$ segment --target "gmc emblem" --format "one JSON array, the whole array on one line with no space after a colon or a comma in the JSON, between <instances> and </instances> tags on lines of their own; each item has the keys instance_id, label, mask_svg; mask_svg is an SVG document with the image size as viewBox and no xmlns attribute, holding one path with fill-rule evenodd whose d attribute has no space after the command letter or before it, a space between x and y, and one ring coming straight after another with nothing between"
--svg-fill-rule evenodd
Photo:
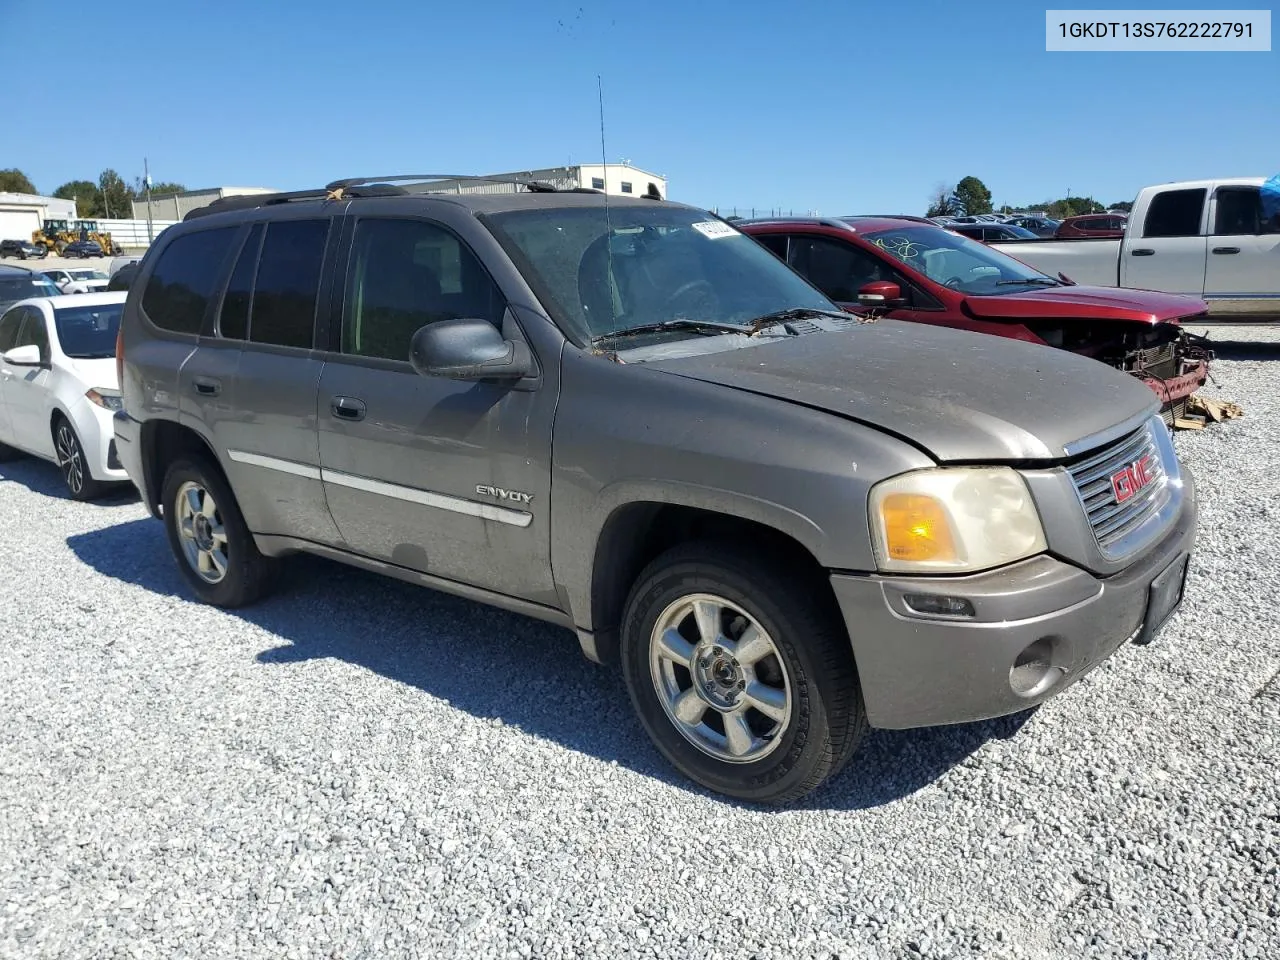
<instances>
[{"instance_id":1,"label":"gmc emblem","mask_svg":"<svg viewBox=\"0 0 1280 960\"><path fill-rule=\"evenodd\" d=\"M1146 455L1111 476L1111 484L1116 504L1124 503L1131 498L1151 482L1154 478L1151 468L1151 454Z\"/></svg>"}]
</instances>

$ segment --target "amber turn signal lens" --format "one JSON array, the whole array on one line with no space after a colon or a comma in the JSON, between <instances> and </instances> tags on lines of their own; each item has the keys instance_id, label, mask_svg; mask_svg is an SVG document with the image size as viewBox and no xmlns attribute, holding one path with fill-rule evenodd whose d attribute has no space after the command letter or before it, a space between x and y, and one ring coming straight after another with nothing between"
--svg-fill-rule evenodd
<instances>
[{"instance_id":1,"label":"amber turn signal lens","mask_svg":"<svg viewBox=\"0 0 1280 960\"><path fill-rule=\"evenodd\" d=\"M881 508L887 551L890 558L897 561L950 561L958 559L947 511L940 501L928 495L909 493L891 493L884 498Z\"/></svg>"}]
</instances>

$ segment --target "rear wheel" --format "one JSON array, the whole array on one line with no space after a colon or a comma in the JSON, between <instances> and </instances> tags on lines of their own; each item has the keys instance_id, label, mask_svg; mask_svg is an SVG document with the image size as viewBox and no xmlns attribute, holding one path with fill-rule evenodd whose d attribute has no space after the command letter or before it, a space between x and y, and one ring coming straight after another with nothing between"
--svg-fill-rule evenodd
<instances>
[{"instance_id":1,"label":"rear wheel","mask_svg":"<svg viewBox=\"0 0 1280 960\"><path fill-rule=\"evenodd\" d=\"M850 646L842 625L814 584L739 549L707 544L678 547L657 558L641 575L627 603L622 636L623 671L633 704L647 732L667 759L685 775L710 789L751 802L784 803L805 795L842 766L855 749L867 725Z\"/></svg>"},{"instance_id":2,"label":"rear wheel","mask_svg":"<svg viewBox=\"0 0 1280 960\"><path fill-rule=\"evenodd\" d=\"M274 579L276 562L259 552L229 486L218 469L207 458L198 457L173 462L166 472L162 488L163 517L171 547L180 569L197 596L204 602L221 607L237 607L249 604L267 592Z\"/></svg>"},{"instance_id":3,"label":"rear wheel","mask_svg":"<svg viewBox=\"0 0 1280 960\"><path fill-rule=\"evenodd\" d=\"M92 477L82 445L74 429L68 420L60 416L54 424L53 435L56 459L69 493L73 499L84 501L95 499L104 492L106 485Z\"/></svg>"}]
</instances>

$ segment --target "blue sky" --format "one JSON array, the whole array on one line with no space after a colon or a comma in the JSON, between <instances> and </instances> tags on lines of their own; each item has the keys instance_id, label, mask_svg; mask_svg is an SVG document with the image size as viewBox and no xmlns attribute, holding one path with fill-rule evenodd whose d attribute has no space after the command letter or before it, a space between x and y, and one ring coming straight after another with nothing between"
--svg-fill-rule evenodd
<instances>
[{"instance_id":1,"label":"blue sky","mask_svg":"<svg viewBox=\"0 0 1280 960\"><path fill-rule=\"evenodd\" d=\"M43 192L111 166L131 181L148 156L154 180L177 180L191 187L250 184L294 190L344 176L415 172L492 172L600 159L596 74L603 76L608 155L668 176L672 198L709 207L758 206L823 212L922 212L933 186L971 174L986 181L997 203L1031 202L1071 191L1109 203L1130 198L1143 185L1176 179L1280 173L1280 53L1046 53L1043 4L1024 2L827 2L546 0L542 2L279 2L122 0L64 22L39 4L0 3L0 59L41 83L9 97L0 166L22 168Z\"/></svg>"}]
</instances>

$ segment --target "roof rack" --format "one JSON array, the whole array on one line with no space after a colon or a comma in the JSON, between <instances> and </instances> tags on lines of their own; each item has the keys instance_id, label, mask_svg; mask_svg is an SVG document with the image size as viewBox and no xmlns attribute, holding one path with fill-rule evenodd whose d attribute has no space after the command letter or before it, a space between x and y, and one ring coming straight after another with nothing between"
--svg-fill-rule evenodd
<instances>
[{"instance_id":1,"label":"roof rack","mask_svg":"<svg viewBox=\"0 0 1280 960\"><path fill-rule=\"evenodd\" d=\"M796 223L807 223L853 231L855 230L850 224L840 219L825 217L787 216L780 216L771 217L739 218L732 221L736 224Z\"/></svg>"},{"instance_id":2,"label":"roof rack","mask_svg":"<svg viewBox=\"0 0 1280 960\"><path fill-rule=\"evenodd\" d=\"M480 182L507 183L524 186L532 192L558 192L556 187L544 181L507 176L448 175L439 174L405 175L345 178L331 182L325 188L330 191L339 190L347 191L351 187L372 184L382 184L394 181L417 181L447 180Z\"/></svg>"},{"instance_id":3,"label":"roof rack","mask_svg":"<svg viewBox=\"0 0 1280 960\"><path fill-rule=\"evenodd\" d=\"M236 195L217 199L205 206L191 210L183 217L183 221L203 216L243 209L250 209L296 201L322 199L339 199L333 195L333 191L326 188L272 193ZM342 197L404 196L409 193L403 188L388 184L374 184L357 190L344 191Z\"/></svg>"}]
</instances>

